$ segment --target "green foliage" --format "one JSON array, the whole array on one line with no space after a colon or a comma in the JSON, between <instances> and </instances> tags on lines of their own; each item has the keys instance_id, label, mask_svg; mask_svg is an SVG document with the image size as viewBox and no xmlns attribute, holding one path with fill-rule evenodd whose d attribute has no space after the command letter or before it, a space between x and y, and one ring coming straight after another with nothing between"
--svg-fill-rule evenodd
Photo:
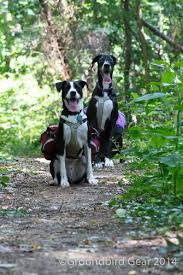
<instances>
[{"instance_id":1,"label":"green foliage","mask_svg":"<svg viewBox=\"0 0 183 275\"><path fill-rule=\"evenodd\" d=\"M182 74L183 68L182 63L170 65L164 62L157 62L157 74L161 73L161 80L152 83L152 93L137 97L135 96L130 105L132 112L138 114L138 125L129 129L128 135L131 143L129 149L126 149L121 152L130 162L130 171L127 171L125 176L129 178L129 181L133 183L126 193L117 197L108 204L112 207L119 208L116 213L118 217L122 218L125 222L132 222L137 221L147 227L164 228L173 228L174 226L183 227L183 221L182 201L183 197L183 140L182 136L183 102L183 96L182 92L183 84Z\"/></svg>"},{"instance_id":2,"label":"green foliage","mask_svg":"<svg viewBox=\"0 0 183 275\"><path fill-rule=\"evenodd\" d=\"M2 174L2 171L0 174L0 188L1 186L6 187L9 182L9 180L10 180L8 176Z\"/></svg>"},{"instance_id":3,"label":"green foliage","mask_svg":"<svg viewBox=\"0 0 183 275\"><path fill-rule=\"evenodd\" d=\"M25 155L33 153L35 154L38 147L39 149L39 140L41 132L48 126L46 125L57 123L59 112L59 108L57 99L58 95L50 89L48 85L45 85L40 89L37 82L30 74L27 74L18 79L13 77L12 78L0 80L2 90L0 116L0 123L1 125L0 129L1 151L7 154L14 154Z\"/></svg>"},{"instance_id":4,"label":"green foliage","mask_svg":"<svg viewBox=\"0 0 183 275\"><path fill-rule=\"evenodd\" d=\"M167 197L163 197L160 199L152 199L152 202L150 201L142 203L140 202L134 201L119 203L120 208L116 210L116 214L119 218L123 218L125 223L137 223L142 226L143 230L148 230L153 228L161 233L166 232L167 229L173 229L176 227L182 228L183 224L183 207L181 204L177 205L174 201L174 199L171 200ZM161 200L164 199L165 203ZM120 214L123 213L123 215Z\"/></svg>"},{"instance_id":5,"label":"green foliage","mask_svg":"<svg viewBox=\"0 0 183 275\"><path fill-rule=\"evenodd\" d=\"M163 93L154 93L150 94L147 94L143 96L139 97L136 99L135 98L135 102L139 102L148 101L154 99L156 99L164 97L166 95Z\"/></svg>"},{"instance_id":6,"label":"green foliage","mask_svg":"<svg viewBox=\"0 0 183 275\"><path fill-rule=\"evenodd\" d=\"M0 217L11 217L16 218L23 217L27 215L27 211L23 209L0 209Z\"/></svg>"},{"instance_id":7,"label":"green foliage","mask_svg":"<svg viewBox=\"0 0 183 275\"><path fill-rule=\"evenodd\" d=\"M56 47L53 43L50 47L50 33L48 35L46 16L38 0L4 1L0 0L0 76L1 96L0 101L1 105L0 114L0 136L1 152L11 154L29 154L39 154L39 135L49 123L57 123L59 112L59 98L54 91L53 82L61 75L56 62L63 50L63 57L70 70L72 78L87 78L88 71L93 55L99 52L113 52L119 61L114 72L114 79L116 83L119 98L124 99L123 79L125 47L124 26L123 22L124 14L123 1L115 0L109 2L105 0L95 1L80 1L45 1L57 34L56 40L61 41L61 51L55 57L53 53ZM169 36L181 41L182 31L181 1L163 1L142 1L141 6L143 14L145 20L163 31ZM149 95L140 95L145 92L144 87L144 67L142 61L142 52L139 43L134 7L135 2L130 2L129 19L133 33L132 50L133 67L131 71L131 87L128 92L132 98L144 104L144 98L148 103L145 108L149 108L148 116L150 116L151 103L154 99L148 100ZM152 63L151 74L158 76L158 72L153 68L162 68L168 66L168 62L176 61L175 67L180 66L180 56L164 42L145 29L146 38L148 43L148 49L149 59ZM165 104L171 105L168 89L175 89L172 81L175 77L175 72L170 68L162 73L163 90L160 92L160 82L151 82L153 97L160 96L160 93L168 94L165 99ZM172 143L177 141L170 136L164 137L158 132L152 136L153 148L158 135L158 143L164 143L169 139ZM157 100L156 107L152 111L155 115L160 112L163 117L163 110ZM120 108L128 112L130 107L125 105L123 100L119 104ZM157 57L166 57L166 62L154 64ZM147 146L141 137L141 150ZM181 111L182 105L177 102L176 108ZM167 131L172 126L167 124ZM144 119L143 109L141 120ZM140 107L137 111L141 114Z\"/></svg>"},{"instance_id":8,"label":"green foliage","mask_svg":"<svg viewBox=\"0 0 183 275\"><path fill-rule=\"evenodd\" d=\"M0 190L2 187L6 187L10 181L10 176L9 178L10 171L9 169L4 167L0 167Z\"/></svg>"},{"instance_id":9,"label":"green foliage","mask_svg":"<svg viewBox=\"0 0 183 275\"><path fill-rule=\"evenodd\" d=\"M9 1L0 1L0 13L1 17L0 26L0 75L1 96L0 100L1 104L0 113L0 149L2 153L7 155L26 154L34 154L38 148L39 142L39 137L41 132L46 126L48 122L54 123L57 113L57 109L56 98L45 80L46 76L42 77L43 71L45 71L45 62L42 55L39 51L39 42L42 25L37 22L37 17L40 13L40 7L38 1L23 0L21 1L15 1L9 5ZM51 121L47 118L49 117Z\"/></svg>"}]
</instances>

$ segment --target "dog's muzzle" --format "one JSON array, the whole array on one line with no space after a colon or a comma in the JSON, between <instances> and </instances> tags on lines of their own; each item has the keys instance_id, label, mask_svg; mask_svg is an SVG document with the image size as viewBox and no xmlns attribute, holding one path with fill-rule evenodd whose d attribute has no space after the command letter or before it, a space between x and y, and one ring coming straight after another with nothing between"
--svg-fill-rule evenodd
<instances>
[{"instance_id":1,"label":"dog's muzzle","mask_svg":"<svg viewBox=\"0 0 183 275\"><path fill-rule=\"evenodd\" d=\"M104 69L103 70L104 74L110 74L111 72L111 65L109 64L104 64Z\"/></svg>"},{"instance_id":2,"label":"dog's muzzle","mask_svg":"<svg viewBox=\"0 0 183 275\"><path fill-rule=\"evenodd\" d=\"M68 104L68 109L72 112L76 112L77 110L78 105L80 98L72 97L68 98L66 98L67 106Z\"/></svg>"}]
</instances>

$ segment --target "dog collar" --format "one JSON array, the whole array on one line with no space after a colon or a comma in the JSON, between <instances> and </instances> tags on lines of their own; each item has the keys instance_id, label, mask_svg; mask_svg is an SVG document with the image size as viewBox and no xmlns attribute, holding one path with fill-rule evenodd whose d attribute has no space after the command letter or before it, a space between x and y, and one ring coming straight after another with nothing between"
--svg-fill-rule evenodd
<instances>
[{"instance_id":1,"label":"dog collar","mask_svg":"<svg viewBox=\"0 0 183 275\"><path fill-rule=\"evenodd\" d=\"M107 89L103 89L103 88L98 81L96 87L97 87L97 91L98 91L102 94L105 92L109 94L111 93L113 89L112 84L112 82L110 83L108 88Z\"/></svg>"},{"instance_id":2,"label":"dog collar","mask_svg":"<svg viewBox=\"0 0 183 275\"><path fill-rule=\"evenodd\" d=\"M61 114L62 115L66 116L71 115L72 116L73 114L73 116L81 114L82 110L81 110L78 112L72 112L68 110L63 110Z\"/></svg>"},{"instance_id":3,"label":"dog collar","mask_svg":"<svg viewBox=\"0 0 183 275\"><path fill-rule=\"evenodd\" d=\"M70 125L74 125L78 127L82 124L86 122L87 120L87 116L84 114L78 114L76 118L76 120L72 120L74 119L67 117L69 116L61 115L61 117L60 117L63 122Z\"/></svg>"}]
</instances>

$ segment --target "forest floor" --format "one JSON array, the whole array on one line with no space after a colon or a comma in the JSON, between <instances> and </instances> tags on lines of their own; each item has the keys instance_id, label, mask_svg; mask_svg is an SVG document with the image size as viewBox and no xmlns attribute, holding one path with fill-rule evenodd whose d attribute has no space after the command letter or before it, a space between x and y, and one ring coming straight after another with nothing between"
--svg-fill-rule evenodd
<instances>
[{"instance_id":1,"label":"forest floor","mask_svg":"<svg viewBox=\"0 0 183 275\"><path fill-rule=\"evenodd\" d=\"M165 239L161 236L151 236L142 232L137 224L130 225L122 223L115 215L115 211L107 207L104 203L119 193L124 191L129 185L128 181L123 177L123 171L126 164L121 165L117 165L112 169L105 169L94 172L99 181L98 186L91 186L86 183L71 186L70 188L64 189L54 186L50 186L51 179L48 167L48 162L43 159L20 159L14 163L5 166L12 168L11 182L7 187L0 190L0 234L0 274L30 275L83 274L127 274L131 275L138 274L170 274L163 265L158 263L161 256L159 253L159 248L165 246ZM117 184L120 179L122 183L122 188Z\"/></svg>"}]
</instances>

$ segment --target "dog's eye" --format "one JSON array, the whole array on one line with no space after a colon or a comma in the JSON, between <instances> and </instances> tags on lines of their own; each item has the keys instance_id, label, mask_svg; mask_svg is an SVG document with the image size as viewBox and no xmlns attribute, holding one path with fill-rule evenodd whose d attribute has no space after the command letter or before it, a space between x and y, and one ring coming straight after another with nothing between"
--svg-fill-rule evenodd
<instances>
[{"instance_id":1,"label":"dog's eye","mask_svg":"<svg viewBox=\"0 0 183 275\"><path fill-rule=\"evenodd\" d=\"M105 61L104 57L103 59L102 57L99 61L99 64L103 64Z\"/></svg>"}]
</instances>

